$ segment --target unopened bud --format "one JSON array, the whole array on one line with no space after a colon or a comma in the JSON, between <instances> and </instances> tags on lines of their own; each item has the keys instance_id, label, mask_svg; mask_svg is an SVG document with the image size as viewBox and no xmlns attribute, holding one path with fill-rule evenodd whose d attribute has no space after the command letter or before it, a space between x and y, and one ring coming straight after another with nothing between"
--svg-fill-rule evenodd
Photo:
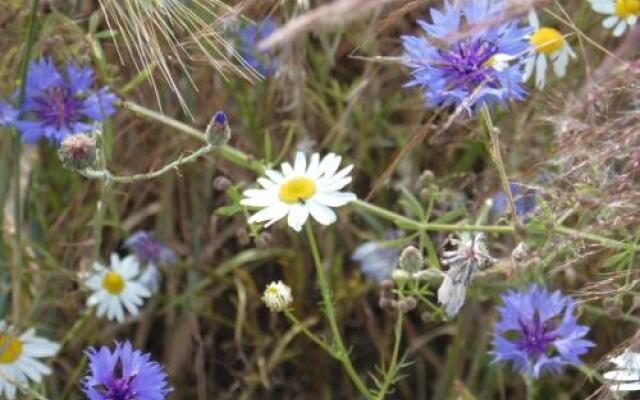
<instances>
[{"instance_id":1,"label":"unopened bud","mask_svg":"<svg viewBox=\"0 0 640 400\"><path fill-rule=\"evenodd\" d=\"M58 150L58 154L59 158L65 167L74 169L83 170L92 166L95 162L97 153L96 146L96 140L88 135L80 133L80 134L68 135L62 142Z\"/></svg>"},{"instance_id":2,"label":"unopened bud","mask_svg":"<svg viewBox=\"0 0 640 400\"><path fill-rule=\"evenodd\" d=\"M207 127L205 134L205 139L209 145L219 145L224 144L228 142L231 136L231 131L228 120L227 116L223 111L219 111L214 114L211 121Z\"/></svg>"},{"instance_id":3,"label":"unopened bud","mask_svg":"<svg viewBox=\"0 0 640 400\"><path fill-rule=\"evenodd\" d=\"M415 298L413 297L407 297L399 302L398 304L398 308L400 312L405 313L409 312L416 308L417 306L417 302Z\"/></svg>"},{"instance_id":4,"label":"unopened bud","mask_svg":"<svg viewBox=\"0 0 640 400\"><path fill-rule=\"evenodd\" d=\"M267 232L261 232L256 239L256 246L260 248L267 248L271 243L273 239L271 234Z\"/></svg>"},{"instance_id":5,"label":"unopened bud","mask_svg":"<svg viewBox=\"0 0 640 400\"><path fill-rule=\"evenodd\" d=\"M401 285L402 285L407 282L410 278L410 276L408 272L404 270L400 269L396 269L392 272L391 277L396 284Z\"/></svg>"},{"instance_id":6,"label":"unopened bud","mask_svg":"<svg viewBox=\"0 0 640 400\"><path fill-rule=\"evenodd\" d=\"M214 189L220 191L224 192L225 191L231 187L232 183L227 177L223 176L219 176L214 179L213 184Z\"/></svg>"},{"instance_id":7,"label":"unopened bud","mask_svg":"<svg viewBox=\"0 0 640 400\"><path fill-rule=\"evenodd\" d=\"M435 177L434 173L430 170L427 170L423 171L419 178L419 184L424 185L433 181Z\"/></svg>"},{"instance_id":8,"label":"unopened bud","mask_svg":"<svg viewBox=\"0 0 640 400\"><path fill-rule=\"evenodd\" d=\"M393 290L394 286L394 282L393 281L389 279L386 279L382 281L380 285L381 285L381 289L384 291L389 291Z\"/></svg>"},{"instance_id":9,"label":"unopened bud","mask_svg":"<svg viewBox=\"0 0 640 400\"><path fill-rule=\"evenodd\" d=\"M516 268L520 268L525 267L531 256L529 249L529 246L524 242L520 242L513 251L511 255L511 259L513 264Z\"/></svg>"},{"instance_id":10,"label":"unopened bud","mask_svg":"<svg viewBox=\"0 0 640 400\"><path fill-rule=\"evenodd\" d=\"M412 246L407 246L402 252L400 256L399 263L401 269L410 273L414 273L419 271L422 269L424 261L422 254L419 250Z\"/></svg>"}]
</instances>

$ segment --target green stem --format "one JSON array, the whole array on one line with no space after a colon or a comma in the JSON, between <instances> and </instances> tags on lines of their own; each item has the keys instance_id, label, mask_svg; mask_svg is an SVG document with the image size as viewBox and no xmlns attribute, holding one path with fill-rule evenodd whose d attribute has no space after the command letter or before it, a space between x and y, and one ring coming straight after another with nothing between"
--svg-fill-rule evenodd
<instances>
[{"instance_id":1,"label":"green stem","mask_svg":"<svg viewBox=\"0 0 640 400\"><path fill-rule=\"evenodd\" d=\"M187 134L202 141L206 142L205 133L191 126L140 105L130 101L122 101L120 105L133 113L146 119L151 120L170 127ZM247 154L230 146L225 144L216 148L216 153L233 163L240 166L254 171L258 173L263 173L264 169L261 163L254 160Z\"/></svg>"},{"instance_id":2,"label":"green stem","mask_svg":"<svg viewBox=\"0 0 640 400\"><path fill-rule=\"evenodd\" d=\"M454 232L467 231L476 232L499 233L514 233L514 226L486 225L456 224L425 223L419 222L399 214L366 202L361 200L353 200L350 204L368 212L407 228L426 231Z\"/></svg>"},{"instance_id":3,"label":"green stem","mask_svg":"<svg viewBox=\"0 0 640 400\"><path fill-rule=\"evenodd\" d=\"M19 326L21 313L20 305L22 273L22 241L21 232L22 226L21 181L21 154L22 148L20 134L15 130L13 140L13 163L14 197L14 236L13 234L14 247L12 255L12 314L14 326ZM21 109L25 99L26 91L26 84L30 59L35 42L37 19L37 13L39 0L32 0L29 18L24 54L20 71L20 86L18 100L18 109Z\"/></svg>"},{"instance_id":4,"label":"green stem","mask_svg":"<svg viewBox=\"0 0 640 400\"><path fill-rule=\"evenodd\" d=\"M370 213L390 221L404 228L419 231L459 232L463 231L505 234L516 234L516 226L498 225L443 224L417 221L361 200L355 200L351 204ZM123 101L120 106L142 117L168 126L201 140L205 141L203 132L186 124L129 101ZM260 162L254 160L247 154L228 145L218 147L215 151L235 165L252 170L260 174L265 170ZM498 157L496 164L499 170L502 186L509 203L512 216L515 216L515 204L508 184L508 180L499 150L499 143L488 110L483 109L484 118L490 135L495 141L495 152ZM617 248L634 249L639 250L638 246L631 245L601 236L579 231L559 225L553 229L554 233L578 237L587 240L597 242L609 247Z\"/></svg>"},{"instance_id":5,"label":"green stem","mask_svg":"<svg viewBox=\"0 0 640 400\"><path fill-rule=\"evenodd\" d=\"M163 175L173 170L177 170L181 166L195 161L201 157L215 150L216 146L207 144L186 157L180 157L176 160L154 171L148 173L131 175L121 175L123 176L112 175L110 171L106 169L94 170L88 169L79 172L84 176L91 179L97 179L115 183L133 183L145 180L153 179Z\"/></svg>"},{"instance_id":6,"label":"green stem","mask_svg":"<svg viewBox=\"0 0 640 400\"><path fill-rule=\"evenodd\" d=\"M481 113L481 116L485 126L489 140L488 146L489 146L492 159L498 171L502 189L507 199L514 229L518 224L515 202L513 198L501 153L499 140L497 135L497 131L493 124L490 112L487 105L483 105Z\"/></svg>"},{"instance_id":7,"label":"green stem","mask_svg":"<svg viewBox=\"0 0 640 400\"><path fill-rule=\"evenodd\" d=\"M525 381L526 387L526 400L535 400L535 394L536 396L535 389L535 383L534 378L528 375L523 375Z\"/></svg>"},{"instance_id":8,"label":"green stem","mask_svg":"<svg viewBox=\"0 0 640 400\"><path fill-rule=\"evenodd\" d=\"M333 351L328 344L319 337L313 333L302 323L292 314L290 310L285 310L284 312L286 317L290 320L292 324L300 329L309 339L315 343L330 355L335 356Z\"/></svg>"},{"instance_id":9,"label":"green stem","mask_svg":"<svg viewBox=\"0 0 640 400\"><path fill-rule=\"evenodd\" d=\"M347 373L356 387L365 398L370 400L374 399L370 392L356 371L350 359L349 353L344 344L338 327L334 305L329 285L320 256L318 247L311 224L307 222L305 227L311 249L318 280L324 305L326 315L329 323L333 338L333 342L336 349L333 353L341 362Z\"/></svg>"},{"instance_id":10,"label":"green stem","mask_svg":"<svg viewBox=\"0 0 640 400\"><path fill-rule=\"evenodd\" d=\"M396 379L397 375L397 368L400 345L402 340L402 334L404 315L403 313L399 311L394 330L394 344L393 351L390 363L384 378L386 378L381 386L376 399L381 400L385 398L387 392Z\"/></svg>"}]
</instances>

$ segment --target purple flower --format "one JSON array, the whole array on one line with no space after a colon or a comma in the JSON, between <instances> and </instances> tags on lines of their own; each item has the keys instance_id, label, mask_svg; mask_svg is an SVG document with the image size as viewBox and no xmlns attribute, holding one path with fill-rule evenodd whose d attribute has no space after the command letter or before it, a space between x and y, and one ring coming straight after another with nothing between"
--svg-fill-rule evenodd
<instances>
[{"instance_id":1,"label":"purple flower","mask_svg":"<svg viewBox=\"0 0 640 400\"><path fill-rule=\"evenodd\" d=\"M0 101L0 127L6 127L14 124L17 118L19 113L12 105L4 101Z\"/></svg>"},{"instance_id":2,"label":"purple flower","mask_svg":"<svg viewBox=\"0 0 640 400\"><path fill-rule=\"evenodd\" d=\"M86 67L79 67L70 61L63 71L59 71L50 59L45 58L31 63L29 67L26 83L25 101L21 111L23 116L15 123L21 133L23 142L34 143L43 138L58 144L68 135L93 131L95 122L104 120L104 118L116 112L114 104L117 98L108 88L104 87L96 91L92 90L94 83L93 69Z\"/></svg>"},{"instance_id":3,"label":"purple flower","mask_svg":"<svg viewBox=\"0 0 640 400\"><path fill-rule=\"evenodd\" d=\"M389 278L394 269L398 268L400 254L402 249L398 246L390 246L381 241L369 241L358 246L351 255L352 260L360 263L362 273L378 283L380 283L384 280ZM385 235L384 239L388 241L400 238L400 233L396 231L388 231Z\"/></svg>"},{"instance_id":4,"label":"purple flower","mask_svg":"<svg viewBox=\"0 0 640 400\"><path fill-rule=\"evenodd\" d=\"M278 67L278 62L273 56L267 52L262 52L257 49L257 43L271 35L277 29L277 25L272 19L267 18L259 25L248 24L240 28L238 32L239 44L239 52L243 59L254 69L262 75L266 77L275 73Z\"/></svg>"},{"instance_id":5,"label":"purple flower","mask_svg":"<svg viewBox=\"0 0 640 400\"><path fill-rule=\"evenodd\" d=\"M108 347L104 346L99 349L91 348L86 351L89 359L89 375L82 380L82 389L90 400L164 400L172 390L168 385L166 372L160 363L151 361L151 355L133 349L129 341L122 343L117 343L112 353Z\"/></svg>"},{"instance_id":6,"label":"purple flower","mask_svg":"<svg viewBox=\"0 0 640 400\"><path fill-rule=\"evenodd\" d=\"M494 349L491 353L493 357L493 362L511 362L515 370L538 379L544 371L559 372L564 365L581 365L579 356L585 354L594 343L584 338L590 327L578 325L574 312L576 306L572 298L562 295L559 290L551 293L545 288L534 284L526 291L509 291L501 297L505 306L498 308L501 320L497 323L493 340Z\"/></svg>"},{"instance_id":7,"label":"purple flower","mask_svg":"<svg viewBox=\"0 0 640 400\"><path fill-rule=\"evenodd\" d=\"M143 264L151 264L156 266L162 264L174 264L178 258L173 250L156 239L155 235L153 233L146 231L135 231L123 244L130 250L134 252L139 261Z\"/></svg>"},{"instance_id":8,"label":"purple flower","mask_svg":"<svg viewBox=\"0 0 640 400\"><path fill-rule=\"evenodd\" d=\"M511 182L509 185L513 196L517 215L523 217L531 213L536 207L536 193L535 189L529 188L521 183ZM493 197L491 210L492 214L497 216L506 214L509 208L507 199L504 193L500 192Z\"/></svg>"},{"instance_id":9,"label":"purple flower","mask_svg":"<svg viewBox=\"0 0 640 400\"><path fill-rule=\"evenodd\" d=\"M418 19L418 23L428 36L402 36L405 53L404 64L413 69L413 79L405 86L419 86L429 107L463 106L472 116L484 105L503 104L510 100L523 100L526 96L526 92L522 86L522 68L518 59L529 49L528 35L532 29L520 27L517 22L511 21L492 24L492 20L499 18L505 10L505 1L476 0L458 1L455 6L446 0L443 11L432 8L430 11L432 24ZM472 32L461 38L455 38L465 29L468 25ZM488 25L479 29L484 24Z\"/></svg>"}]
</instances>

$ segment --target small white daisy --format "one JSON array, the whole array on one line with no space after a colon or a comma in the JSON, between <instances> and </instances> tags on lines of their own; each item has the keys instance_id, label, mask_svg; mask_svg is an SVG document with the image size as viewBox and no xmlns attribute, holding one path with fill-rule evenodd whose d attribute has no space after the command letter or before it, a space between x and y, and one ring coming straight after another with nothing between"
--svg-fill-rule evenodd
<instances>
[{"instance_id":1,"label":"small white daisy","mask_svg":"<svg viewBox=\"0 0 640 400\"><path fill-rule=\"evenodd\" d=\"M635 391L640 390L640 353L627 349L621 354L615 357L610 358L611 362L616 365L616 368L603 374L603 377L609 381L609 388L613 391Z\"/></svg>"},{"instance_id":2,"label":"small white daisy","mask_svg":"<svg viewBox=\"0 0 640 400\"><path fill-rule=\"evenodd\" d=\"M354 166L350 165L338 171L341 161L341 156L331 153L321 159L318 153L312 154L308 166L306 156L301 152L297 152L293 168L287 161L281 165L281 172L270 170L265 171L267 176L257 179L262 189L249 189L244 192L241 204L250 207L263 208L249 218L249 223L261 223L266 222L267 227L287 216L289 226L299 232L310 215L321 224L329 225L335 222L337 217L331 207L340 207L356 199L355 194L339 191L353 180L349 175Z\"/></svg>"},{"instance_id":3,"label":"small white daisy","mask_svg":"<svg viewBox=\"0 0 640 400\"><path fill-rule=\"evenodd\" d=\"M576 58L575 54L561 33L557 30L551 27L541 26L536 12L532 9L529 13L528 17L530 26L534 29L534 33L531 35L530 40L532 47L531 54L526 58L523 78L523 82L529 81L535 68L535 77L536 87L542 89L545 84L545 78L548 61L547 56L553 63L553 69L556 76L560 78L566 76L567 67L570 58Z\"/></svg>"},{"instance_id":4,"label":"small white daisy","mask_svg":"<svg viewBox=\"0 0 640 400\"><path fill-rule=\"evenodd\" d=\"M116 320L122 323L125 317L124 308L132 315L137 315L139 307L144 303L143 298L149 297L152 293L138 281L139 267L139 262L135 256L130 255L121 260L115 252L111 257L111 267L106 267L99 263L94 263L93 268L94 272L86 281L87 286L93 290L93 294L89 298L87 302L88 306L97 306L97 312L98 318L106 315L109 320Z\"/></svg>"},{"instance_id":5,"label":"small white daisy","mask_svg":"<svg viewBox=\"0 0 640 400\"><path fill-rule=\"evenodd\" d=\"M608 29L613 28L613 34L616 38L622 36L626 31L629 28L635 24L640 14L640 0L589 0L594 11L601 14L608 15L603 21L603 26Z\"/></svg>"},{"instance_id":6,"label":"small white daisy","mask_svg":"<svg viewBox=\"0 0 640 400\"><path fill-rule=\"evenodd\" d=\"M266 306L273 312L281 312L287 309L288 306L292 303L293 299L291 289L281 281L271 282L266 288L263 294L262 299Z\"/></svg>"},{"instance_id":7,"label":"small white daisy","mask_svg":"<svg viewBox=\"0 0 640 400\"><path fill-rule=\"evenodd\" d=\"M10 400L16 399L17 387L27 386L30 381L41 384L42 376L51 374L51 369L37 359L51 357L55 355L60 348L59 344L37 336L33 327L20 335L16 334L11 327L7 326L4 321L0 321L0 395Z\"/></svg>"}]
</instances>

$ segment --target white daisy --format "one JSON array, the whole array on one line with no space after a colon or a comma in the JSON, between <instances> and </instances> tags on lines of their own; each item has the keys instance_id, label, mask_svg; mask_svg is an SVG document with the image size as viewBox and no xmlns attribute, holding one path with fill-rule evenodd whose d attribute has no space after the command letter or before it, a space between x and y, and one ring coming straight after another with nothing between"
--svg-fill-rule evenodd
<instances>
[{"instance_id":1,"label":"white daisy","mask_svg":"<svg viewBox=\"0 0 640 400\"><path fill-rule=\"evenodd\" d=\"M640 14L640 0L589 0L594 11L601 14L608 15L603 21L603 26L608 29L613 28L613 34L616 38L622 36L626 30L635 24Z\"/></svg>"},{"instance_id":2,"label":"white daisy","mask_svg":"<svg viewBox=\"0 0 640 400\"><path fill-rule=\"evenodd\" d=\"M87 302L88 306L97 306L97 314L100 318L106 314L108 320L116 320L122 323L124 319L124 307L132 315L137 315L139 307L144 303L143 298L149 297L152 293L138 281L139 267L139 262L135 256L130 255L121 260L115 252L111 257L111 267L106 267L99 263L94 263L93 268L94 272L86 281L87 286L93 290L93 294L89 298Z\"/></svg>"},{"instance_id":3,"label":"white daisy","mask_svg":"<svg viewBox=\"0 0 640 400\"><path fill-rule=\"evenodd\" d=\"M287 161L281 165L281 172L270 170L265 171L267 176L257 179L262 189L248 189L243 193L244 197L240 203L249 207L263 208L249 218L249 223L261 223L266 222L267 227L287 216L289 226L299 232L310 215L317 221L324 225L329 225L335 222L337 217L334 211L329 207L340 207L356 199L355 194L341 191L352 179L349 174L354 166L350 165L338 171L341 160L341 156L331 153L321 159L318 153L312 154L308 166L306 156L301 152L297 152L293 168Z\"/></svg>"},{"instance_id":4,"label":"white daisy","mask_svg":"<svg viewBox=\"0 0 640 400\"><path fill-rule=\"evenodd\" d=\"M271 282L265 289L262 299L266 306L273 312L283 312L290 305L293 300L291 288L290 288L280 280L276 282Z\"/></svg>"},{"instance_id":5,"label":"white daisy","mask_svg":"<svg viewBox=\"0 0 640 400\"><path fill-rule=\"evenodd\" d=\"M534 68L536 73L535 79L537 88L542 89L545 84L545 78L548 61L547 56L553 63L553 69L556 76L560 78L566 76L567 67L570 58L576 58L575 54L561 33L556 29L549 27L541 26L536 12L532 9L529 13L528 17L530 26L535 30L530 39L532 46L531 54L526 58L523 78L523 82L528 81L533 74Z\"/></svg>"},{"instance_id":6,"label":"white daisy","mask_svg":"<svg viewBox=\"0 0 640 400\"><path fill-rule=\"evenodd\" d=\"M37 359L50 357L54 356L60 348L59 344L37 336L33 328L29 329L21 335L17 335L12 328L7 326L4 321L0 321L0 395L10 400L16 399L17 387L26 387L30 381L41 384L42 376L51 374L51 369Z\"/></svg>"},{"instance_id":7,"label":"white daisy","mask_svg":"<svg viewBox=\"0 0 640 400\"><path fill-rule=\"evenodd\" d=\"M640 390L640 353L628 349L621 354L615 357L610 358L611 362L616 365L616 368L603 374L603 377L609 381L609 388L613 391L635 391Z\"/></svg>"}]
</instances>

